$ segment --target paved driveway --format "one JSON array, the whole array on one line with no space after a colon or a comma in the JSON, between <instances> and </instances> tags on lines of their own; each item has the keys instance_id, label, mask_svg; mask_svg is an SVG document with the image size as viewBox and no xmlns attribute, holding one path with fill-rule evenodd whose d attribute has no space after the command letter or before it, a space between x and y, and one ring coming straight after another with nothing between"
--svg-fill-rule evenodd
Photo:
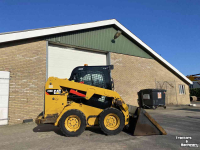
<instances>
[{"instance_id":1,"label":"paved driveway","mask_svg":"<svg viewBox=\"0 0 200 150\"><path fill-rule=\"evenodd\" d=\"M72 138L63 136L58 128L51 125L46 125L38 126L33 123L16 125L8 126L0 126L0 150L7 149L25 150L32 149L49 149L47 150L54 149L62 150L66 149L68 150L75 149L80 150L84 149L91 150L107 149L111 150L142 149L148 150L159 149L200 149L200 107L171 107L166 109L160 108L156 110L147 110L152 117L167 131L168 135L140 136L132 136L124 132L114 136L107 136L103 134L99 128L88 128L81 136ZM181 143L187 143L194 144L198 144L199 148L181 147ZM176 139L176 137L190 137L193 139L188 141L184 140Z\"/></svg>"}]
</instances>

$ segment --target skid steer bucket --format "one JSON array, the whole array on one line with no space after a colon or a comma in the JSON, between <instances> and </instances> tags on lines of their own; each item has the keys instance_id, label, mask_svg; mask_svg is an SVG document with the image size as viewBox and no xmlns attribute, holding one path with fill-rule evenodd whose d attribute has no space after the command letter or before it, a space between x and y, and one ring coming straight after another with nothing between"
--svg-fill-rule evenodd
<instances>
[{"instance_id":1,"label":"skid steer bucket","mask_svg":"<svg viewBox=\"0 0 200 150\"><path fill-rule=\"evenodd\" d=\"M165 130L148 114L144 109L140 108L136 108L135 111L135 113L131 114L130 113L129 123L129 127L128 129L130 133L136 136L153 135L165 135L167 134Z\"/></svg>"}]
</instances>

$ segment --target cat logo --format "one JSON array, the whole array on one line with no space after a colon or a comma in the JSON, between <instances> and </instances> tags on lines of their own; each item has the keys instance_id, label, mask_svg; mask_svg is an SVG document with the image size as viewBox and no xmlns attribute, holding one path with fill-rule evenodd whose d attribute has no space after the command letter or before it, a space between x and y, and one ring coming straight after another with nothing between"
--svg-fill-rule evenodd
<instances>
[{"instance_id":1,"label":"cat logo","mask_svg":"<svg viewBox=\"0 0 200 150\"><path fill-rule=\"evenodd\" d=\"M58 89L49 89L47 90L46 91L46 95L60 95L62 92L62 90Z\"/></svg>"},{"instance_id":2,"label":"cat logo","mask_svg":"<svg viewBox=\"0 0 200 150\"><path fill-rule=\"evenodd\" d=\"M61 94L61 90L56 90L58 89L54 90L54 94Z\"/></svg>"}]
</instances>

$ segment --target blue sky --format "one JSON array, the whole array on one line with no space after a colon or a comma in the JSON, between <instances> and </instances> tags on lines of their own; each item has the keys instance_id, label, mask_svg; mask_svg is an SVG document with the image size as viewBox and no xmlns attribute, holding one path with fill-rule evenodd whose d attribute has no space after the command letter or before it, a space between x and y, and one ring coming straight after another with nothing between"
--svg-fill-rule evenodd
<instances>
[{"instance_id":1,"label":"blue sky","mask_svg":"<svg viewBox=\"0 0 200 150\"><path fill-rule=\"evenodd\" d=\"M101 0L97 1L93 0L18 0L0 0L0 33L4 32L17 31L21 30L39 28L73 24L97 21L111 19L115 18L122 24L170 63L185 75L191 74L200 73L200 64L199 60L200 52L200 0L111 0Z\"/></svg>"}]
</instances>

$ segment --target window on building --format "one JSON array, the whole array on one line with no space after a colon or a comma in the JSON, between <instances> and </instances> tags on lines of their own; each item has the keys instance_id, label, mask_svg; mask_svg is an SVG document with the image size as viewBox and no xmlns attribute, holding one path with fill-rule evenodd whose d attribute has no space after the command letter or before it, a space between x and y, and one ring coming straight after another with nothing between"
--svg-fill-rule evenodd
<instances>
[{"instance_id":1,"label":"window on building","mask_svg":"<svg viewBox=\"0 0 200 150\"><path fill-rule=\"evenodd\" d=\"M179 94L183 95L184 93L185 95L185 85L179 85Z\"/></svg>"}]
</instances>

